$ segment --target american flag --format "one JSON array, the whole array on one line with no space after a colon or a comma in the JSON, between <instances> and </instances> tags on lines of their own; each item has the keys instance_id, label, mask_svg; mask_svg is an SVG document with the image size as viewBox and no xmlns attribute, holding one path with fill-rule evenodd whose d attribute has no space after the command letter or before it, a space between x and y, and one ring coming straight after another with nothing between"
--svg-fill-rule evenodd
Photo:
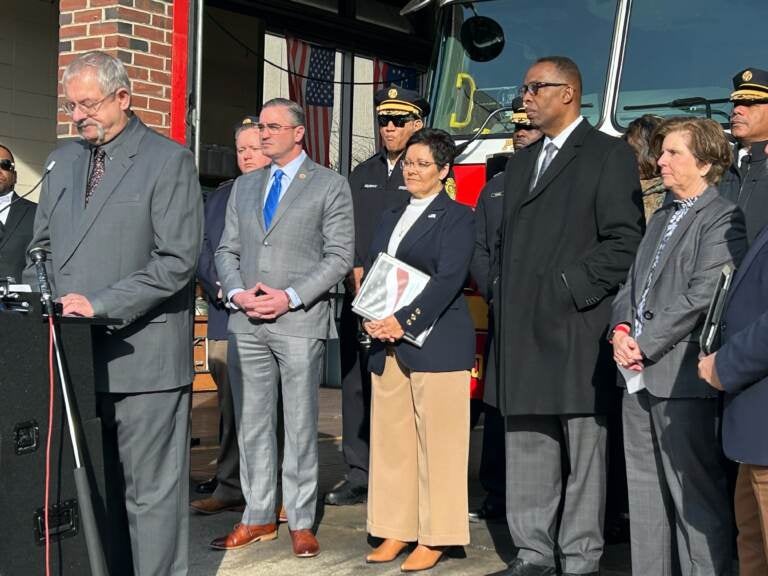
<instances>
[{"instance_id":1,"label":"american flag","mask_svg":"<svg viewBox=\"0 0 768 576\"><path fill-rule=\"evenodd\" d=\"M289 80L289 92L290 98L300 104L306 112L306 124L305 145L307 153L314 161L324 166L329 166L329 148L334 97L335 50L312 45L295 38L287 37Z\"/></svg>"},{"instance_id":2,"label":"american flag","mask_svg":"<svg viewBox=\"0 0 768 576\"><path fill-rule=\"evenodd\" d=\"M420 91L420 75L415 69L406 67L400 67L382 60L375 58L373 62L373 70L374 92L394 84L403 88Z\"/></svg>"}]
</instances>

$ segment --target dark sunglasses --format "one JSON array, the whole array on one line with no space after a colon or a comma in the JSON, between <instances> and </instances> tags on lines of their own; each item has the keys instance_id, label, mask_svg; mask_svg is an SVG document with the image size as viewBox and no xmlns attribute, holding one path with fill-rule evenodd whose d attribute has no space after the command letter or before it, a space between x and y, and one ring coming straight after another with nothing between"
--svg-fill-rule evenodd
<instances>
[{"instance_id":1,"label":"dark sunglasses","mask_svg":"<svg viewBox=\"0 0 768 576\"><path fill-rule=\"evenodd\" d=\"M0 160L0 169L1 169L5 171L13 171L15 170L15 166L14 162L9 159L4 159Z\"/></svg>"},{"instance_id":2,"label":"dark sunglasses","mask_svg":"<svg viewBox=\"0 0 768 576\"><path fill-rule=\"evenodd\" d=\"M408 115L378 115L377 120L379 127L384 127L388 126L389 122L392 122L395 127L400 128L404 127L408 122L415 120L414 116Z\"/></svg>"}]
</instances>

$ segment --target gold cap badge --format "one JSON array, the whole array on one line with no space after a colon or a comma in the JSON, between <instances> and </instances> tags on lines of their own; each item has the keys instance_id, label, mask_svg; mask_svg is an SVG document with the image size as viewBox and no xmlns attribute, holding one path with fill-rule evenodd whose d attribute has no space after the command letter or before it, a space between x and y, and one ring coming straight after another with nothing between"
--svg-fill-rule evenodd
<instances>
[{"instance_id":1,"label":"gold cap badge","mask_svg":"<svg viewBox=\"0 0 768 576\"><path fill-rule=\"evenodd\" d=\"M388 97L392 99L397 98L398 94L397 90L395 88L391 88L388 92Z\"/></svg>"},{"instance_id":2,"label":"gold cap badge","mask_svg":"<svg viewBox=\"0 0 768 576\"><path fill-rule=\"evenodd\" d=\"M750 70L746 70L742 75L742 80L746 82L750 81L752 79L753 75L751 71Z\"/></svg>"}]
</instances>

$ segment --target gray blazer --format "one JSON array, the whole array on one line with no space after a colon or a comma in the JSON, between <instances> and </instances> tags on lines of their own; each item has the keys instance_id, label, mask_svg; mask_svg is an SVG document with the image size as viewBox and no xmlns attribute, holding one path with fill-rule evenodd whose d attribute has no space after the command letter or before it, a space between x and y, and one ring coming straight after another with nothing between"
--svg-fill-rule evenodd
<instances>
[{"instance_id":1,"label":"gray blazer","mask_svg":"<svg viewBox=\"0 0 768 576\"><path fill-rule=\"evenodd\" d=\"M265 229L263 218L264 197L270 172L270 166L241 176L235 181L227 207L225 227L215 258L219 278L225 295L234 289L249 289L259 282L281 290L292 286L303 303L302 307L265 324L274 333L288 336L324 339L335 334L335 326L329 303L328 290L342 280L352 267L354 248L353 212L350 189L346 179L307 158L281 199L269 229ZM231 333L252 333L261 321L251 320L240 310L230 314L228 328Z\"/></svg>"},{"instance_id":2,"label":"gray blazer","mask_svg":"<svg viewBox=\"0 0 768 576\"><path fill-rule=\"evenodd\" d=\"M717 392L697 377L697 368L699 350L698 339L702 324L722 267L727 263L738 264L746 251L746 242L744 218L740 209L719 195L716 187L709 187L682 219L669 241L657 266L645 307L643 332L636 341L646 358L644 381L649 393L660 398L717 396ZM625 283L614 300L611 327L623 322L632 324L654 254L674 207L670 193L651 219Z\"/></svg>"},{"instance_id":3,"label":"gray blazer","mask_svg":"<svg viewBox=\"0 0 768 576\"><path fill-rule=\"evenodd\" d=\"M46 163L54 159L57 163L42 187L31 246L42 246L49 251L49 273L54 293L58 296L73 292L87 296L97 316L123 319L126 324L107 329L105 334L94 339L94 347L97 388L101 391L128 393L168 390L190 384L193 377L192 340L192 294L190 282L193 277L202 239L202 202L198 178L191 152L151 130L134 116L115 142L103 179L86 209L84 205L85 186L89 171L90 147L83 141L69 142L53 152ZM35 287L34 270L29 261L24 277Z\"/></svg>"}]
</instances>

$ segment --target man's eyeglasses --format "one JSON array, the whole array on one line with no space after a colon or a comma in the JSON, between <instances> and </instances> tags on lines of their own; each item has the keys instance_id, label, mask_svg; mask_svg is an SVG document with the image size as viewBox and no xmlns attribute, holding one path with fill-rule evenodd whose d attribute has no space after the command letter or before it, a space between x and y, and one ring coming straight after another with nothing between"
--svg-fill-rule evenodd
<instances>
[{"instance_id":1,"label":"man's eyeglasses","mask_svg":"<svg viewBox=\"0 0 768 576\"><path fill-rule=\"evenodd\" d=\"M275 134L279 132L283 129L290 129L298 127L298 125L283 125L275 123L270 123L266 124L260 123L256 125L260 132L267 132L271 134Z\"/></svg>"},{"instance_id":2,"label":"man's eyeglasses","mask_svg":"<svg viewBox=\"0 0 768 576\"><path fill-rule=\"evenodd\" d=\"M71 115L78 109L84 114L88 116L92 116L98 112L101 106L106 100L114 95L117 91L113 91L97 101L93 102L76 102L68 101L63 103L60 108L61 111L66 114Z\"/></svg>"},{"instance_id":3,"label":"man's eyeglasses","mask_svg":"<svg viewBox=\"0 0 768 576\"><path fill-rule=\"evenodd\" d=\"M518 91L518 96L523 96L527 93L536 96L541 88L550 87L567 86L567 83L543 82L532 82L530 83L519 86Z\"/></svg>"},{"instance_id":4,"label":"man's eyeglasses","mask_svg":"<svg viewBox=\"0 0 768 576\"><path fill-rule=\"evenodd\" d=\"M14 162L9 159L1 159L0 162L0 169L4 170L5 171L13 171L15 170L15 166Z\"/></svg>"},{"instance_id":5,"label":"man's eyeglasses","mask_svg":"<svg viewBox=\"0 0 768 576\"><path fill-rule=\"evenodd\" d=\"M378 115L377 120L379 127L384 127L388 126L389 122L392 122L395 127L400 128L404 127L407 123L416 119L410 115Z\"/></svg>"},{"instance_id":6,"label":"man's eyeglasses","mask_svg":"<svg viewBox=\"0 0 768 576\"><path fill-rule=\"evenodd\" d=\"M413 169L419 171L424 171L428 169L431 165L437 165L437 162L418 161L403 160L401 163L401 167L404 171L409 169Z\"/></svg>"}]
</instances>

